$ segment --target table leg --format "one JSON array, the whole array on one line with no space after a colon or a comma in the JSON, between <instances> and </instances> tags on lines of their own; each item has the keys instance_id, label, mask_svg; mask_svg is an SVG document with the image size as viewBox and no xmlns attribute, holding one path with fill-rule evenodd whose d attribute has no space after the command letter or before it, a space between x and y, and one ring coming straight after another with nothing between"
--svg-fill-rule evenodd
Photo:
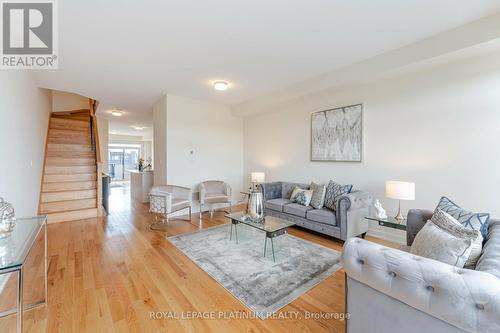
<instances>
[{"instance_id":1,"label":"table leg","mask_svg":"<svg viewBox=\"0 0 500 333\"><path fill-rule=\"evenodd\" d=\"M44 294L45 292L45 303L47 306L48 302L48 237L47 218L45 221L45 225L44 254L45 258L44 263L44 270L45 274L44 275L45 289Z\"/></svg>"},{"instance_id":2,"label":"table leg","mask_svg":"<svg viewBox=\"0 0 500 333\"><path fill-rule=\"evenodd\" d=\"M23 272L23 268L22 268L18 270L18 294L17 315L17 333L22 333L22 322L23 302L23 277L22 279Z\"/></svg>"},{"instance_id":3,"label":"table leg","mask_svg":"<svg viewBox=\"0 0 500 333\"><path fill-rule=\"evenodd\" d=\"M231 223L230 234L230 242L232 239L233 225L232 221Z\"/></svg>"},{"instance_id":4,"label":"table leg","mask_svg":"<svg viewBox=\"0 0 500 333\"><path fill-rule=\"evenodd\" d=\"M272 252L273 256L273 260L275 263L275 254L274 245L273 238L275 237L272 237L271 240Z\"/></svg>"},{"instance_id":5,"label":"table leg","mask_svg":"<svg viewBox=\"0 0 500 333\"><path fill-rule=\"evenodd\" d=\"M236 240L236 244L238 244L238 237L237 228L237 224L235 224L235 232Z\"/></svg>"},{"instance_id":6,"label":"table leg","mask_svg":"<svg viewBox=\"0 0 500 333\"><path fill-rule=\"evenodd\" d=\"M264 252L264 258L266 255L267 241L267 233L265 237Z\"/></svg>"}]
</instances>

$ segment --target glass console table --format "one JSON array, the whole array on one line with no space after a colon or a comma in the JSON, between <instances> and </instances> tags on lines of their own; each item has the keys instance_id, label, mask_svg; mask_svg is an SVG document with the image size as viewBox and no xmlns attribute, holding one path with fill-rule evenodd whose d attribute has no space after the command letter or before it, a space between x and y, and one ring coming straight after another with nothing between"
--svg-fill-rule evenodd
<instances>
[{"instance_id":1,"label":"glass console table","mask_svg":"<svg viewBox=\"0 0 500 333\"><path fill-rule=\"evenodd\" d=\"M382 226L386 227L405 231L406 229L406 225L407 221L406 219L402 220L397 220L396 218L392 217L382 218L367 216L366 219L378 222L379 225Z\"/></svg>"},{"instance_id":2,"label":"glass console table","mask_svg":"<svg viewBox=\"0 0 500 333\"><path fill-rule=\"evenodd\" d=\"M0 313L0 318L17 313L17 320L16 325L18 333L22 332L23 296L23 271L26 260L38 237L44 229L44 299L27 305L23 308L27 310L40 305L46 305L48 300L47 289L47 271L48 267L47 246L47 220L46 216L39 216L30 218L18 218L13 231L7 236L0 240L0 275L17 272L18 280L17 289L17 307L1 312Z\"/></svg>"},{"instance_id":3,"label":"glass console table","mask_svg":"<svg viewBox=\"0 0 500 333\"><path fill-rule=\"evenodd\" d=\"M288 228L295 225L295 223L291 222L278 218L270 216L266 216L259 221L254 221L248 218L246 218L246 214L243 212L238 212L236 213L228 214L225 216L231 220L230 240L232 239L233 231L233 225L235 235L236 243L238 243L238 231L237 227L239 224L243 224L265 232L264 253L264 257L266 256L267 242L268 238L270 239L273 261L276 261L274 242L274 238L288 233Z\"/></svg>"}]
</instances>

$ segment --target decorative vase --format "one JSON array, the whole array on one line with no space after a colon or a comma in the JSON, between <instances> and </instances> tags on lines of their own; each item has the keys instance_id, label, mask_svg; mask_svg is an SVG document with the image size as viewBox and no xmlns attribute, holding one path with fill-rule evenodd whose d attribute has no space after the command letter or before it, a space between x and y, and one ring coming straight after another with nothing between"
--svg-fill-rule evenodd
<instances>
[{"instance_id":1,"label":"decorative vase","mask_svg":"<svg viewBox=\"0 0 500 333\"><path fill-rule=\"evenodd\" d=\"M13 206L9 203L4 201L4 199L0 197L0 238L6 237L11 233L14 228L15 224L15 212Z\"/></svg>"},{"instance_id":2,"label":"decorative vase","mask_svg":"<svg viewBox=\"0 0 500 333\"><path fill-rule=\"evenodd\" d=\"M254 220L260 219L262 218L264 214L263 203L263 196L261 192L259 191L252 191L249 196L248 205L248 209L247 213L253 221Z\"/></svg>"}]
</instances>

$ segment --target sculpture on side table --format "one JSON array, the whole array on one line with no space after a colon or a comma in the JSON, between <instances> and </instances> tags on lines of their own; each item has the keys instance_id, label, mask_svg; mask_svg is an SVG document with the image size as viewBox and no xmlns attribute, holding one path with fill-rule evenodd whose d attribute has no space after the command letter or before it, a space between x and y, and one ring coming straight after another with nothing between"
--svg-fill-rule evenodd
<instances>
[{"instance_id":1,"label":"sculpture on side table","mask_svg":"<svg viewBox=\"0 0 500 333\"><path fill-rule=\"evenodd\" d=\"M383 219L387 218L387 215L385 210L382 206L382 205L378 199L377 199L374 205L375 211L376 209L376 214L377 218Z\"/></svg>"},{"instance_id":2,"label":"sculpture on side table","mask_svg":"<svg viewBox=\"0 0 500 333\"><path fill-rule=\"evenodd\" d=\"M4 201L4 199L0 197L0 238L4 238L10 234L14 228L15 224L15 214L13 206L9 203Z\"/></svg>"}]
</instances>

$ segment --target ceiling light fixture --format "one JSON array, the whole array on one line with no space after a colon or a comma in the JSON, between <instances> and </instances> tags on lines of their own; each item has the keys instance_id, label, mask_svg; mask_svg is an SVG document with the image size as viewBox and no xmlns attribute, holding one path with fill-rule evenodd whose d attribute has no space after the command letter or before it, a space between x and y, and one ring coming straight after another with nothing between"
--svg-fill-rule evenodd
<instances>
[{"instance_id":1,"label":"ceiling light fixture","mask_svg":"<svg viewBox=\"0 0 500 333\"><path fill-rule=\"evenodd\" d=\"M224 81L217 81L213 83L213 85L214 89L220 91L225 91L227 90L229 85L228 82Z\"/></svg>"},{"instance_id":2,"label":"ceiling light fixture","mask_svg":"<svg viewBox=\"0 0 500 333\"><path fill-rule=\"evenodd\" d=\"M113 116L120 117L123 115L123 112L118 110L113 110L111 113Z\"/></svg>"},{"instance_id":3,"label":"ceiling light fixture","mask_svg":"<svg viewBox=\"0 0 500 333\"><path fill-rule=\"evenodd\" d=\"M147 127L141 126L129 126L137 130L142 130L146 128Z\"/></svg>"}]
</instances>

